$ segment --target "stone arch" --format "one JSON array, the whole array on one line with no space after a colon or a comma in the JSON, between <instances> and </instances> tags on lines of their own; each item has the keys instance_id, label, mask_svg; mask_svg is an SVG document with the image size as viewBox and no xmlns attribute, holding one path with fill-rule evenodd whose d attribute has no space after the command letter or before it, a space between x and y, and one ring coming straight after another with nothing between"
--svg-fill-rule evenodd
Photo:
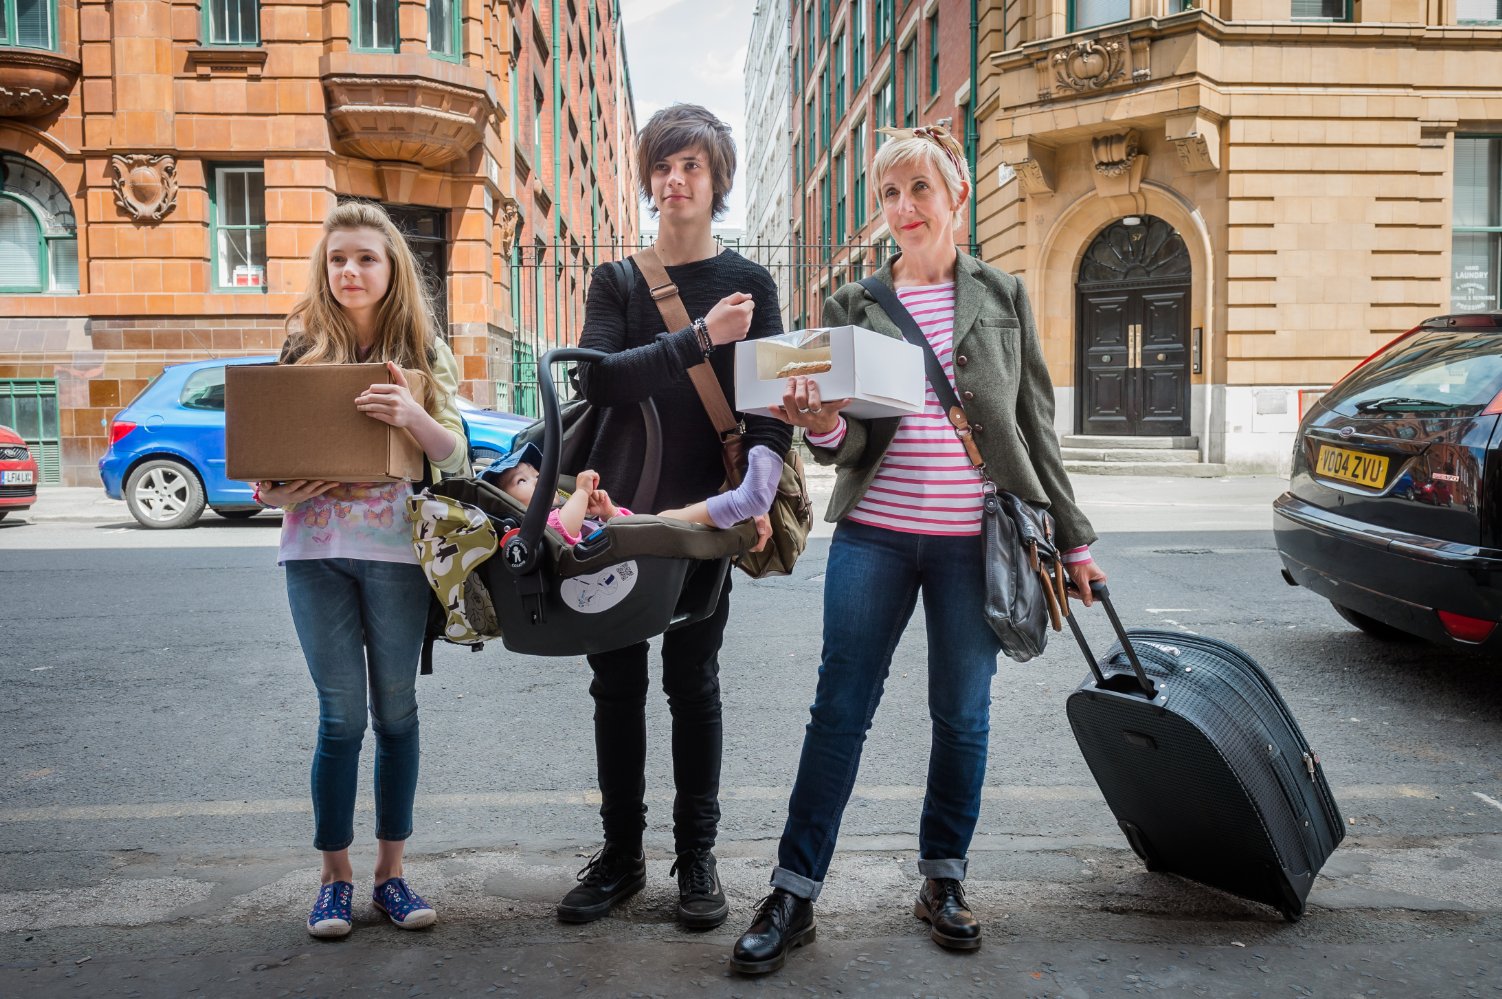
<instances>
[{"instance_id":1,"label":"stone arch","mask_svg":"<svg viewBox=\"0 0 1502 999\"><path fill-rule=\"evenodd\" d=\"M1196 390L1213 385L1219 357L1218 330L1214 319L1219 303L1214 299L1217 276L1211 238L1201 213L1177 191L1159 183L1143 181L1136 195L1103 199L1092 190L1079 198L1061 213L1039 249L1035 310L1041 326L1051 334L1055 349L1049 352L1054 371L1074 372L1078 342L1075 284L1083 257L1096 236L1123 216L1135 214L1155 215L1172 225L1184 241L1192 263L1190 326L1203 329L1203 374L1192 377ZM1213 396L1206 390L1193 400L1192 426L1199 429L1202 455L1209 446Z\"/></svg>"}]
</instances>

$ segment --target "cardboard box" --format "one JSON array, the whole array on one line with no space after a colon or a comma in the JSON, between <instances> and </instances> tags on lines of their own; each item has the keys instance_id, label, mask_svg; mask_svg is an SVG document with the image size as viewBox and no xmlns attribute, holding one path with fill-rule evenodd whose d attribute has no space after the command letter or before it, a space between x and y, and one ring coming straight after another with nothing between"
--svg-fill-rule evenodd
<instances>
[{"instance_id":1,"label":"cardboard box","mask_svg":"<svg viewBox=\"0 0 1502 999\"><path fill-rule=\"evenodd\" d=\"M390 426L358 410L353 401L371 385L393 381L384 363L358 364L272 365L231 365L226 368L225 400L227 476L231 479L283 481L301 479L352 482L417 481L423 478L425 455L405 429ZM407 381L419 403L423 397L421 375L407 371Z\"/></svg>"},{"instance_id":2,"label":"cardboard box","mask_svg":"<svg viewBox=\"0 0 1502 999\"><path fill-rule=\"evenodd\" d=\"M842 413L860 418L906 415L924 410L926 389L922 350L904 340L888 337L864 328L848 326L799 331L776 337L736 343L735 406L741 412L764 413L781 404L787 376L777 374L789 362L829 361L830 370L811 376L823 399L852 399Z\"/></svg>"}]
</instances>

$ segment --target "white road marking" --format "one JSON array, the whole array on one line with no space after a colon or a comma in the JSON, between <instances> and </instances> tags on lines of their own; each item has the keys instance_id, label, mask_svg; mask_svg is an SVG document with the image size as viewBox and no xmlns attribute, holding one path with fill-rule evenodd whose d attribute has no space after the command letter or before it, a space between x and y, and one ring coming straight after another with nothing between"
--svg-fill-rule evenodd
<instances>
[{"instance_id":1,"label":"white road marking","mask_svg":"<svg viewBox=\"0 0 1502 999\"><path fill-rule=\"evenodd\" d=\"M1491 797L1483 793L1473 791L1472 794L1494 808L1502 812L1502 803Z\"/></svg>"},{"instance_id":2,"label":"white road marking","mask_svg":"<svg viewBox=\"0 0 1502 999\"><path fill-rule=\"evenodd\" d=\"M311 802L305 798L30 807L0 810L0 824L47 822L94 822L311 813ZM545 790L503 793L418 795L418 807L437 809L496 809L520 807L599 806L599 791L591 790ZM982 798L989 801L1065 802L1101 800L1101 794L1094 785L994 785L983 788ZM1433 799L1443 797L1437 789L1428 786L1398 784L1394 785L1355 785L1342 787L1337 796L1343 800ZM922 801L926 789L919 785L858 785L852 797L872 801ZM732 787L722 790L723 799L735 801L786 802L790 787ZM668 790L647 795L649 803L669 803L673 798ZM362 795L356 806L363 811L373 811L373 798ZM1472 792L1501 810L1502 804L1476 792Z\"/></svg>"},{"instance_id":3,"label":"white road marking","mask_svg":"<svg viewBox=\"0 0 1502 999\"><path fill-rule=\"evenodd\" d=\"M1158 614L1165 613L1184 613L1197 611L1197 608L1143 608L1148 613Z\"/></svg>"}]
</instances>

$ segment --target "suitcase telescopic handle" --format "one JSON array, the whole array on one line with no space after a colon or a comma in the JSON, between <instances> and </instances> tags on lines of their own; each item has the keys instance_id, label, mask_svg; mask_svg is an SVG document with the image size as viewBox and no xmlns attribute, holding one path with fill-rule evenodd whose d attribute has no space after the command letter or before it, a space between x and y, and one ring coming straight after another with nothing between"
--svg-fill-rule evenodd
<instances>
[{"instance_id":1,"label":"suitcase telescopic handle","mask_svg":"<svg viewBox=\"0 0 1502 999\"><path fill-rule=\"evenodd\" d=\"M1157 698L1157 687L1145 672L1110 598L1108 589L1103 582L1091 581L1092 596L1100 602L1105 609L1119 642L1126 654L1143 694L1150 700ZM1105 685L1106 679L1076 619L1077 615L1071 613L1066 617L1072 632L1098 684Z\"/></svg>"}]
</instances>

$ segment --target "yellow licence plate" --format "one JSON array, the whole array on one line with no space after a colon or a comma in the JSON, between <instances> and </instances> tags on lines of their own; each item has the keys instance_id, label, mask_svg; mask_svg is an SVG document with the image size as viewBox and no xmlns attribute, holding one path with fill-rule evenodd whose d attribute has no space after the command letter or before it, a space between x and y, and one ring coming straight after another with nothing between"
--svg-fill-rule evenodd
<instances>
[{"instance_id":1,"label":"yellow licence plate","mask_svg":"<svg viewBox=\"0 0 1502 999\"><path fill-rule=\"evenodd\" d=\"M1381 489L1385 484L1388 462L1387 456L1373 455L1327 445L1320 445L1315 474L1324 477L1340 480L1375 489Z\"/></svg>"}]
</instances>

